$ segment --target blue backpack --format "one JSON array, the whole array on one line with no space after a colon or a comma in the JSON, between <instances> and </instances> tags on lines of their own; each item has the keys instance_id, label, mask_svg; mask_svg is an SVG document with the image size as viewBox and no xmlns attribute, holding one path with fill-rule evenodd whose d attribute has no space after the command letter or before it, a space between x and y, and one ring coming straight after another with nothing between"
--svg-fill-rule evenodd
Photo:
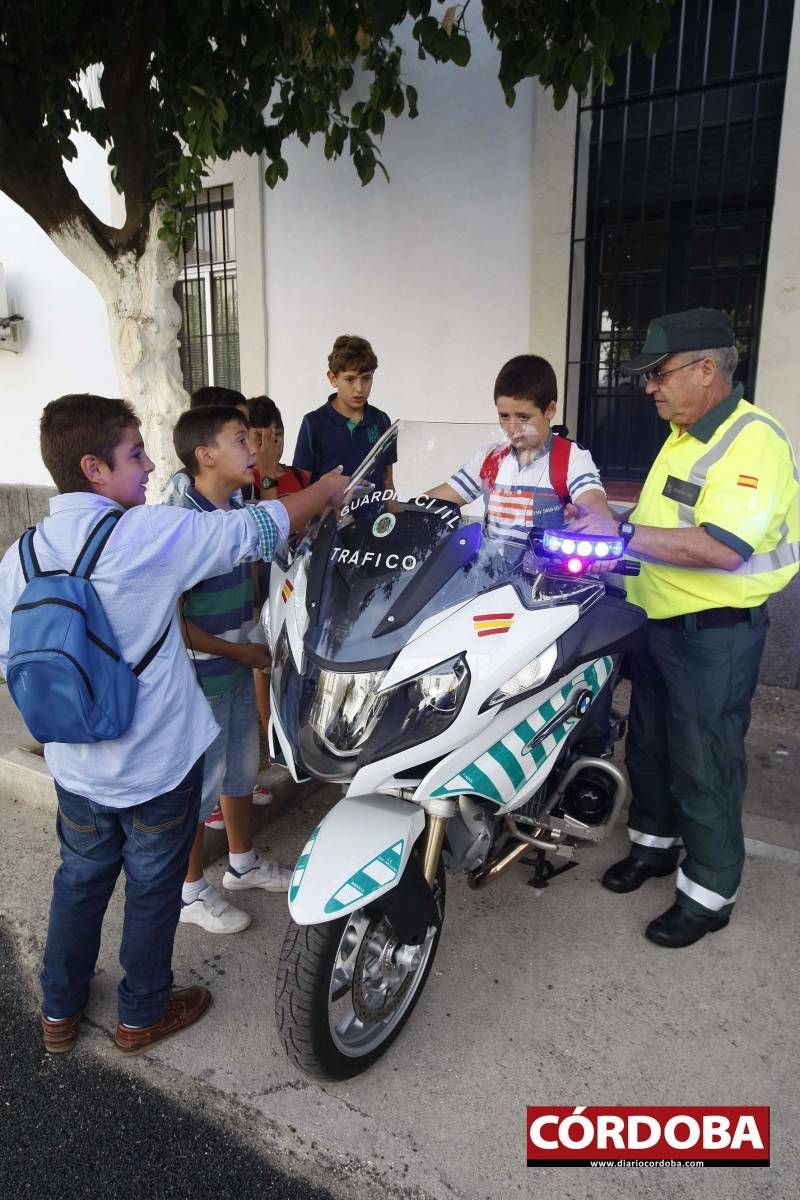
<instances>
[{"instance_id":1,"label":"blue backpack","mask_svg":"<svg viewBox=\"0 0 800 1200\"><path fill-rule=\"evenodd\" d=\"M34 549L34 529L29 529L20 539L19 550L26 586L12 612L7 680L10 693L32 735L40 742L88 743L119 738L132 723L139 684L138 677L162 647L172 622L135 668L125 662L90 577L109 538L123 513L113 509L93 528L71 571L41 571Z\"/></svg>"}]
</instances>

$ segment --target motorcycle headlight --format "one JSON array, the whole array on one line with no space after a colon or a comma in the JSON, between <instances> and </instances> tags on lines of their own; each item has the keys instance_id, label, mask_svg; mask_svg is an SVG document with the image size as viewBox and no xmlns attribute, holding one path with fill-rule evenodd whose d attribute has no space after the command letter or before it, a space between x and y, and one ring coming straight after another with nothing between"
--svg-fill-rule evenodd
<instances>
[{"instance_id":1,"label":"motorcycle headlight","mask_svg":"<svg viewBox=\"0 0 800 1200\"><path fill-rule=\"evenodd\" d=\"M501 687L496 690L486 703L484 707L489 707L509 701L533 689L551 673L558 653L554 642L538 656L505 682Z\"/></svg>"},{"instance_id":2,"label":"motorcycle headlight","mask_svg":"<svg viewBox=\"0 0 800 1200\"><path fill-rule=\"evenodd\" d=\"M385 671L352 674L321 670L308 718L309 724L328 749L338 756L355 756L369 737L387 702L387 695L377 694Z\"/></svg>"},{"instance_id":3,"label":"motorcycle headlight","mask_svg":"<svg viewBox=\"0 0 800 1200\"><path fill-rule=\"evenodd\" d=\"M358 757L361 765L438 736L457 716L469 687L469 671L462 656L457 656L383 693L378 690L386 672L351 674L321 671L308 719L309 725L328 750L338 758Z\"/></svg>"},{"instance_id":4,"label":"motorcycle headlight","mask_svg":"<svg viewBox=\"0 0 800 1200\"><path fill-rule=\"evenodd\" d=\"M431 672L418 676L412 683L419 697L418 709L428 706L441 713L453 713L458 706L462 689L467 673L466 663L460 657L441 665Z\"/></svg>"}]
</instances>

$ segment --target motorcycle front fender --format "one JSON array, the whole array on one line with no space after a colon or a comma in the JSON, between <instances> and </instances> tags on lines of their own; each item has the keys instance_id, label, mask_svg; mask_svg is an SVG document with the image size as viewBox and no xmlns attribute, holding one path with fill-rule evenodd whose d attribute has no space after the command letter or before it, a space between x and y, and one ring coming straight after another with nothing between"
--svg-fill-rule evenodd
<instances>
[{"instance_id":1,"label":"motorcycle front fender","mask_svg":"<svg viewBox=\"0 0 800 1200\"><path fill-rule=\"evenodd\" d=\"M424 829L425 813L419 806L392 796L374 794L341 799L311 834L296 864L289 891L289 909L292 919L301 926L331 921L373 902L397 886L403 874L415 842Z\"/></svg>"}]
</instances>

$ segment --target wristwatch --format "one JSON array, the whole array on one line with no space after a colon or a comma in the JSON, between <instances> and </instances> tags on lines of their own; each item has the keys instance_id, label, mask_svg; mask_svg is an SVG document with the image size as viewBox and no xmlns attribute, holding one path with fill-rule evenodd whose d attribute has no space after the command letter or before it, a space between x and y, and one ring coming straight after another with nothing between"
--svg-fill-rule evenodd
<instances>
[{"instance_id":1,"label":"wristwatch","mask_svg":"<svg viewBox=\"0 0 800 1200\"><path fill-rule=\"evenodd\" d=\"M261 476L261 490L268 490L277 486L277 479L267 476Z\"/></svg>"},{"instance_id":2,"label":"wristwatch","mask_svg":"<svg viewBox=\"0 0 800 1200\"><path fill-rule=\"evenodd\" d=\"M625 521L618 523L618 536L630 542L636 531L635 525Z\"/></svg>"}]
</instances>

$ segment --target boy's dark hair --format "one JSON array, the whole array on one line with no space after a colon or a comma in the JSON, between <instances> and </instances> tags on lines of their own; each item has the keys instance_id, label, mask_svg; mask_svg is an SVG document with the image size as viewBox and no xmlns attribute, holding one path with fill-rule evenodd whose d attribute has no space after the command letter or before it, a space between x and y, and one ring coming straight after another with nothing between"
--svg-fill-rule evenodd
<instances>
[{"instance_id":1,"label":"boy's dark hair","mask_svg":"<svg viewBox=\"0 0 800 1200\"><path fill-rule=\"evenodd\" d=\"M120 442L122 433L127 428L138 428L140 423L132 407L124 400L85 393L65 395L47 404L44 408L40 423L40 453L59 493L94 490L79 465L83 456L93 454L113 470L115 449Z\"/></svg>"},{"instance_id":2,"label":"boy's dark hair","mask_svg":"<svg viewBox=\"0 0 800 1200\"><path fill-rule=\"evenodd\" d=\"M280 411L274 401L266 395L249 398L247 403L251 428L267 428L273 425L283 428L283 423Z\"/></svg>"},{"instance_id":3,"label":"boy's dark hair","mask_svg":"<svg viewBox=\"0 0 800 1200\"><path fill-rule=\"evenodd\" d=\"M213 406L217 407L222 406L235 407L239 405L246 405L247 401L242 393L236 390L217 386L206 386L198 389L190 395L190 409Z\"/></svg>"},{"instance_id":4,"label":"boy's dark hair","mask_svg":"<svg viewBox=\"0 0 800 1200\"><path fill-rule=\"evenodd\" d=\"M558 398L556 376L551 364L544 358L534 355L519 355L506 362L501 369L495 382L494 391L494 400L501 396L528 401L532 403L543 412Z\"/></svg>"},{"instance_id":5,"label":"boy's dark hair","mask_svg":"<svg viewBox=\"0 0 800 1200\"><path fill-rule=\"evenodd\" d=\"M234 421L247 428L248 421L238 409L232 406L219 405L212 407L202 407L198 409L189 409L181 415L173 431L173 440L176 453L191 477L197 475L198 465L195 452L198 447L214 444L217 435L226 424Z\"/></svg>"},{"instance_id":6,"label":"boy's dark hair","mask_svg":"<svg viewBox=\"0 0 800 1200\"><path fill-rule=\"evenodd\" d=\"M340 335L335 341L328 359L329 370L335 375L346 370L360 372L367 372L377 370L378 360L369 342L365 339L356 335Z\"/></svg>"}]
</instances>

